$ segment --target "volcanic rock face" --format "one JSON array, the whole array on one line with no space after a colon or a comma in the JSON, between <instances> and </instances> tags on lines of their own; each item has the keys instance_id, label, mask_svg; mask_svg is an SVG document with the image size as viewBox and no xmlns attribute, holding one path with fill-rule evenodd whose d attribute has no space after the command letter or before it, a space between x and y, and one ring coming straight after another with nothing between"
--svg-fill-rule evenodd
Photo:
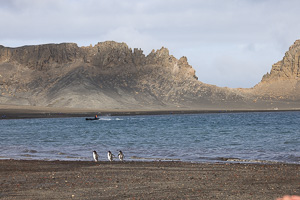
<instances>
[{"instance_id":1,"label":"volcanic rock face","mask_svg":"<svg viewBox=\"0 0 300 200\"><path fill-rule=\"evenodd\" d=\"M289 52L288 50L283 58L284 59L274 64L272 67L270 74L268 73L263 77L262 82L267 82L279 80L288 80L292 79L297 80L300 76L300 65L299 67L300 59L300 40L296 40L294 44L289 48Z\"/></svg>"},{"instance_id":2,"label":"volcanic rock face","mask_svg":"<svg viewBox=\"0 0 300 200\"><path fill-rule=\"evenodd\" d=\"M288 104L294 104L290 107L294 107L299 104L300 100L300 65L299 67L300 59L300 40L297 40L289 49L285 54L282 60L276 63L272 67L271 72L263 76L262 81L253 88L252 92L256 99L262 99L270 101L273 101L273 103L279 102Z\"/></svg>"},{"instance_id":3,"label":"volcanic rock face","mask_svg":"<svg viewBox=\"0 0 300 200\"><path fill-rule=\"evenodd\" d=\"M262 91L266 84L278 82L283 76L284 81L296 80L299 75L299 42L295 43L282 61L274 65L270 74L265 75L262 82L252 89L238 89L222 88L200 82L196 76L195 71L188 63L186 56L178 59L169 54L169 50L164 47L145 56L140 48L132 50L124 43L109 41L86 47L79 47L74 43L51 44L10 48L0 46L0 104L10 104L40 106L59 107L105 109L238 109L248 109L256 108L260 105L269 106L272 99L270 94Z\"/></svg>"}]
</instances>

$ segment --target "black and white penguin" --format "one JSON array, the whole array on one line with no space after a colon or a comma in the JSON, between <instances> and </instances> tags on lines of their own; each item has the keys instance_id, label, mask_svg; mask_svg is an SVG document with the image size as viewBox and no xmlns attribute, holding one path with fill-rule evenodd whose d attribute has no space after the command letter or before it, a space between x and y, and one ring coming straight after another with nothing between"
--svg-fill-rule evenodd
<instances>
[{"instance_id":1,"label":"black and white penguin","mask_svg":"<svg viewBox=\"0 0 300 200\"><path fill-rule=\"evenodd\" d=\"M122 151L120 149L118 156L120 161L123 161L124 157L124 155Z\"/></svg>"},{"instance_id":2,"label":"black and white penguin","mask_svg":"<svg viewBox=\"0 0 300 200\"><path fill-rule=\"evenodd\" d=\"M93 151L93 158L95 162L98 162L98 155L96 151Z\"/></svg>"},{"instance_id":3,"label":"black and white penguin","mask_svg":"<svg viewBox=\"0 0 300 200\"><path fill-rule=\"evenodd\" d=\"M113 161L113 157L114 155L110 152L112 151L108 151L108 155L107 153L108 159L109 161Z\"/></svg>"}]
</instances>

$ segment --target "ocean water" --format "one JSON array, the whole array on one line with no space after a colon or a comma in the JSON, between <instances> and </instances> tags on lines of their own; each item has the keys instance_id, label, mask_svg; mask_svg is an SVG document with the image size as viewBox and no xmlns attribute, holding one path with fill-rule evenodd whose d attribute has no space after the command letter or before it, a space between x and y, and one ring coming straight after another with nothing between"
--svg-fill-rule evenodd
<instances>
[{"instance_id":1,"label":"ocean water","mask_svg":"<svg viewBox=\"0 0 300 200\"><path fill-rule=\"evenodd\" d=\"M118 155L118 150L122 150L125 155L125 160L143 160L147 161L156 160L177 160L191 162L255 162L268 163L279 162L300 164L300 112L267 112L233 113L190 114L174 115L130 116L100 116L100 120L88 121L83 118L63 118L0 120L0 159L28 159L51 160L81 160L85 161L92 160L92 151L97 150L100 160L107 160L106 152L110 150L114 155Z\"/></svg>"}]
</instances>

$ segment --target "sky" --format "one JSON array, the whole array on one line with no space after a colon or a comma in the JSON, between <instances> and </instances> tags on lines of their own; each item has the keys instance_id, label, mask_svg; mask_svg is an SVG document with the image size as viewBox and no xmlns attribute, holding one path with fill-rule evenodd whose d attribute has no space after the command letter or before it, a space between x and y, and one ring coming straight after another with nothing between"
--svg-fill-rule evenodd
<instances>
[{"instance_id":1,"label":"sky","mask_svg":"<svg viewBox=\"0 0 300 200\"><path fill-rule=\"evenodd\" d=\"M271 70L273 64L282 59L285 53L295 40L300 39L300 0L294 0L150 0L0 0L0 45L8 47L15 47L27 45L70 42L76 43L80 46L94 45L100 42L111 40L118 42L124 42L131 48L141 48L147 56L152 49L156 50L165 47L178 59L182 56L186 56L190 65L196 70L196 74L201 82L216 85L221 87L246 88L252 87L261 81L262 76Z\"/></svg>"}]
</instances>

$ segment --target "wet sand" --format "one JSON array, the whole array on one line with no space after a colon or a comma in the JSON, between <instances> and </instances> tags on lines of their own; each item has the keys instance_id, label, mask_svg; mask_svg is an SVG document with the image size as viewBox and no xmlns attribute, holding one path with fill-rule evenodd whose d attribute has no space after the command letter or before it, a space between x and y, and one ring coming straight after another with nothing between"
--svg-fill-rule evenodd
<instances>
[{"instance_id":1,"label":"wet sand","mask_svg":"<svg viewBox=\"0 0 300 200\"><path fill-rule=\"evenodd\" d=\"M254 164L196 163L174 162L161 162L157 161L151 162L104 162L72 161L0 160L0 199L240 199L275 199L286 194L300 194L300 165L286 164Z\"/></svg>"}]
</instances>

